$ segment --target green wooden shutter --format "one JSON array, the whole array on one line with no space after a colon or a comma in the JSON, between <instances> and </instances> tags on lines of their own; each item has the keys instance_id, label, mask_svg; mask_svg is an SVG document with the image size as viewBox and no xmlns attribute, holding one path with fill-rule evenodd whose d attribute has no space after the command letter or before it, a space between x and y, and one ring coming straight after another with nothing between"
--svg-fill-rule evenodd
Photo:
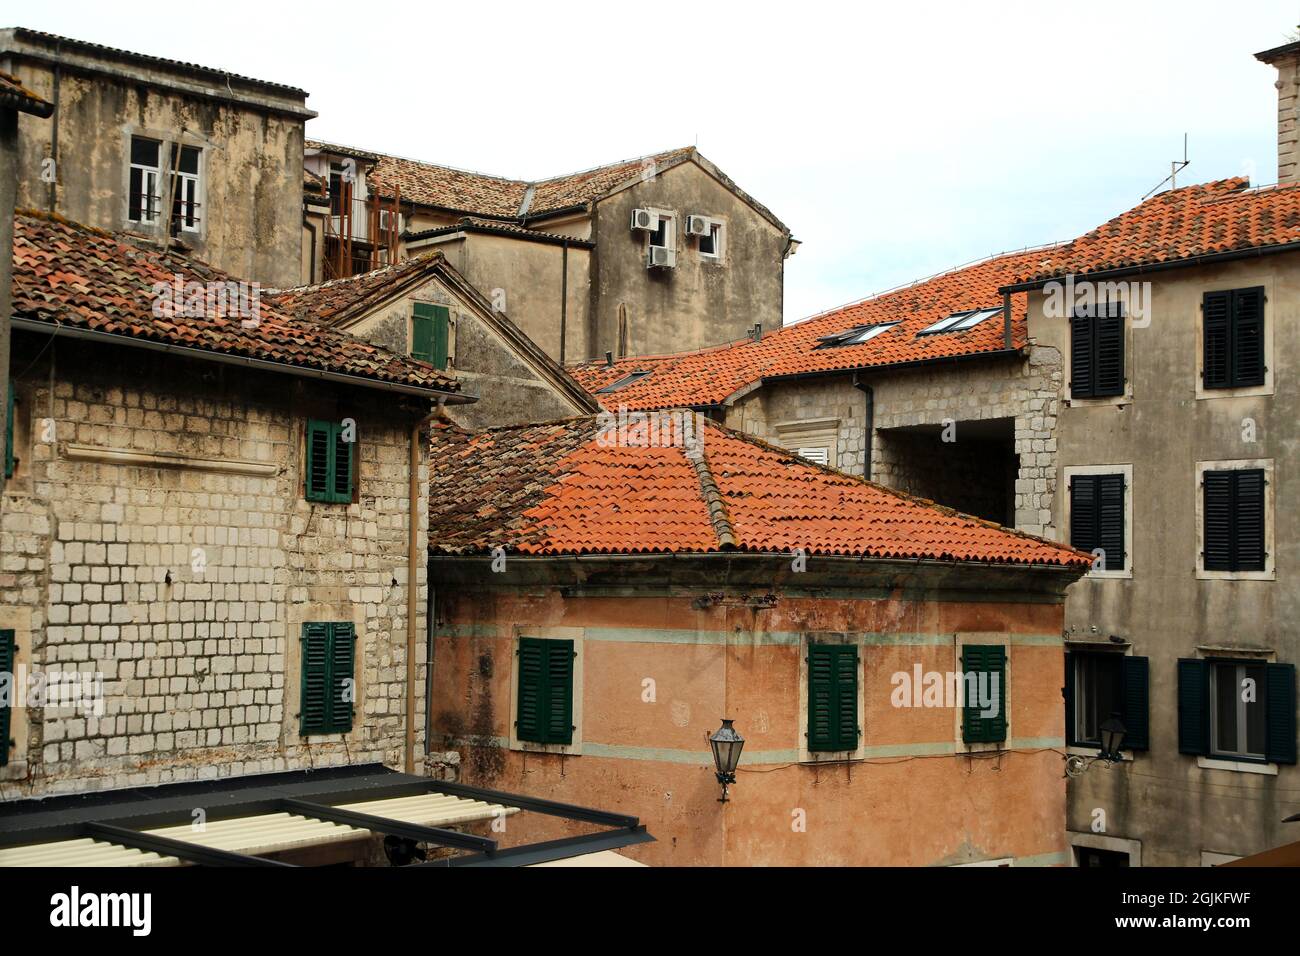
<instances>
[{"instance_id":1,"label":"green wooden shutter","mask_svg":"<svg viewBox=\"0 0 1300 956\"><path fill-rule=\"evenodd\" d=\"M433 350L432 363L436 368L446 370L449 360L450 313L448 308L444 306L433 306Z\"/></svg>"},{"instance_id":2,"label":"green wooden shutter","mask_svg":"<svg viewBox=\"0 0 1300 956\"><path fill-rule=\"evenodd\" d=\"M8 478L13 475L16 463L14 439L15 392L14 382L8 381L4 441L4 477Z\"/></svg>"},{"instance_id":3,"label":"green wooden shutter","mask_svg":"<svg viewBox=\"0 0 1300 956\"><path fill-rule=\"evenodd\" d=\"M1209 666L1207 661L1199 659L1179 659L1177 663L1178 687L1178 717L1179 753L1207 755L1210 749L1209 704Z\"/></svg>"},{"instance_id":4,"label":"green wooden shutter","mask_svg":"<svg viewBox=\"0 0 1300 956\"><path fill-rule=\"evenodd\" d=\"M330 661L330 629L328 624L323 622L309 622L302 625L301 653L300 735L327 733L330 719L330 696L329 683Z\"/></svg>"},{"instance_id":5,"label":"green wooden shutter","mask_svg":"<svg viewBox=\"0 0 1300 956\"><path fill-rule=\"evenodd\" d=\"M1207 389L1227 388L1231 383L1230 336L1230 320L1232 305L1231 291L1207 292L1203 298L1202 312L1203 364L1202 373L1203 387Z\"/></svg>"},{"instance_id":6,"label":"green wooden shutter","mask_svg":"<svg viewBox=\"0 0 1300 956\"><path fill-rule=\"evenodd\" d=\"M519 670L517 700L516 735L519 740L543 742L544 737L541 719L545 661L546 653L544 640L520 637L518 646Z\"/></svg>"},{"instance_id":7,"label":"green wooden shutter","mask_svg":"<svg viewBox=\"0 0 1300 956\"><path fill-rule=\"evenodd\" d=\"M354 468L356 441L349 442L344 440L344 430L341 424L331 425L333 441L333 460L331 464L331 500L337 503L349 503L353 500Z\"/></svg>"},{"instance_id":8,"label":"green wooden shutter","mask_svg":"<svg viewBox=\"0 0 1300 956\"><path fill-rule=\"evenodd\" d=\"M545 734L547 743L571 744L573 735L573 664L575 653L573 640L548 640L543 643L547 644L545 698Z\"/></svg>"},{"instance_id":9,"label":"green wooden shutter","mask_svg":"<svg viewBox=\"0 0 1300 956\"><path fill-rule=\"evenodd\" d=\"M1104 570L1113 571L1123 570L1127 567L1125 545L1125 476L1121 474L1099 475L1096 488L1097 500L1097 541L1104 554Z\"/></svg>"},{"instance_id":10,"label":"green wooden shutter","mask_svg":"<svg viewBox=\"0 0 1300 956\"><path fill-rule=\"evenodd\" d=\"M354 670L356 635L354 625L348 621L330 624L329 660L330 668L328 678L330 705L328 721L328 733L347 733L352 729L355 704L355 692L356 688ZM348 693L349 686L352 692Z\"/></svg>"},{"instance_id":11,"label":"green wooden shutter","mask_svg":"<svg viewBox=\"0 0 1300 956\"><path fill-rule=\"evenodd\" d=\"M1122 718L1126 731L1122 749L1138 751L1149 750L1149 659L1145 657L1125 656L1122 660Z\"/></svg>"},{"instance_id":12,"label":"green wooden shutter","mask_svg":"<svg viewBox=\"0 0 1300 956\"><path fill-rule=\"evenodd\" d=\"M411 356L416 359L428 362L433 362L434 340L434 319L431 305L426 303L415 303L413 309Z\"/></svg>"},{"instance_id":13,"label":"green wooden shutter","mask_svg":"<svg viewBox=\"0 0 1300 956\"><path fill-rule=\"evenodd\" d=\"M305 496L307 500L322 501L330 501L334 481L334 476L331 469L332 449L332 428L329 422L309 420L307 425L305 479Z\"/></svg>"},{"instance_id":14,"label":"green wooden shutter","mask_svg":"<svg viewBox=\"0 0 1300 956\"><path fill-rule=\"evenodd\" d=\"M856 645L809 644L808 649L808 705L807 750L814 752L852 751L857 749L859 735L858 696L858 649Z\"/></svg>"},{"instance_id":15,"label":"green wooden shutter","mask_svg":"<svg viewBox=\"0 0 1300 956\"><path fill-rule=\"evenodd\" d=\"M1234 482L1233 539L1233 559L1234 571L1263 571L1266 567L1265 534L1265 495L1266 483L1264 469L1242 469L1231 472Z\"/></svg>"},{"instance_id":16,"label":"green wooden shutter","mask_svg":"<svg viewBox=\"0 0 1300 956\"><path fill-rule=\"evenodd\" d=\"M571 744L573 737L573 663L575 651L574 641L520 637L518 646L519 665L516 723L516 738L539 743Z\"/></svg>"},{"instance_id":17,"label":"green wooden shutter","mask_svg":"<svg viewBox=\"0 0 1300 956\"><path fill-rule=\"evenodd\" d=\"M1096 489L1098 476L1092 475L1075 475L1070 478L1069 491L1070 495L1070 543L1076 548L1090 552L1100 546L1097 531L1098 522Z\"/></svg>"},{"instance_id":18,"label":"green wooden shutter","mask_svg":"<svg viewBox=\"0 0 1300 956\"><path fill-rule=\"evenodd\" d=\"M1266 369L1264 359L1264 287L1235 290L1232 301L1231 358L1231 380L1234 387L1259 386L1264 384Z\"/></svg>"},{"instance_id":19,"label":"green wooden shutter","mask_svg":"<svg viewBox=\"0 0 1300 956\"><path fill-rule=\"evenodd\" d=\"M1065 652L1064 657L1064 669L1065 680L1062 692L1065 709L1065 740L1067 745L1076 745L1075 689L1077 656L1071 652Z\"/></svg>"},{"instance_id":20,"label":"green wooden shutter","mask_svg":"<svg viewBox=\"0 0 1300 956\"><path fill-rule=\"evenodd\" d=\"M985 742L999 742L1006 741L1008 692L1006 674L1006 648L1001 645L965 645L962 650L963 687L967 691L963 706L963 738L966 743ZM981 716L982 709L977 694L969 691L981 689L979 674L986 674L982 687L990 691L994 690L994 680L996 676L996 714L991 716ZM964 681L967 673L977 674L973 689Z\"/></svg>"},{"instance_id":21,"label":"green wooden shutter","mask_svg":"<svg viewBox=\"0 0 1300 956\"><path fill-rule=\"evenodd\" d=\"M1297 764L1296 689L1296 670L1294 664L1266 664L1266 687L1265 691L1266 717L1266 757L1269 762L1284 764Z\"/></svg>"},{"instance_id":22,"label":"green wooden shutter","mask_svg":"<svg viewBox=\"0 0 1300 956\"><path fill-rule=\"evenodd\" d=\"M8 703L0 703L0 767L8 763L12 743L10 738L12 709L18 691L14 669L16 657L15 631L11 629L0 630L0 675L8 675Z\"/></svg>"}]
</instances>

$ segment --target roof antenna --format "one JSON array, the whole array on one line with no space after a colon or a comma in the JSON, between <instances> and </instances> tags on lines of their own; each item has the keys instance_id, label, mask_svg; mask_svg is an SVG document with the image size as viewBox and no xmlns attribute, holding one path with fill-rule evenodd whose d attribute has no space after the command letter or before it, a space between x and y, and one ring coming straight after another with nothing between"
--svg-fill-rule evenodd
<instances>
[{"instance_id":1,"label":"roof antenna","mask_svg":"<svg viewBox=\"0 0 1300 956\"><path fill-rule=\"evenodd\" d=\"M1184 135L1184 156L1181 161L1175 160L1171 162L1171 174L1159 183L1146 194L1142 198L1143 202L1162 187L1166 182L1170 183L1170 190L1177 189L1176 180L1177 175L1191 163L1188 157L1188 137L1186 132Z\"/></svg>"}]
</instances>

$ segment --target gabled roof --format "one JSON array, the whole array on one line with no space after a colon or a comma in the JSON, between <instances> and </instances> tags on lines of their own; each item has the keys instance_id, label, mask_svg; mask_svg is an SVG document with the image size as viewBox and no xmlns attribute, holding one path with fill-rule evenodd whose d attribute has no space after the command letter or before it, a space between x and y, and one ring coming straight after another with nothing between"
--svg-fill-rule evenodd
<instances>
[{"instance_id":1,"label":"gabled roof","mask_svg":"<svg viewBox=\"0 0 1300 956\"><path fill-rule=\"evenodd\" d=\"M22 85L18 78L6 72L0 71L0 107L9 108L43 118L48 118L53 112L53 105Z\"/></svg>"},{"instance_id":2,"label":"gabled roof","mask_svg":"<svg viewBox=\"0 0 1300 956\"><path fill-rule=\"evenodd\" d=\"M999 286L1044 257L1043 249L1005 254L944 273L763 334L758 343L747 339L709 349L672 355L626 358L611 365L594 361L570 367L576 378L594 392L638 370L650 369L653 373L618 391L598 395L606 408L648 409L687 404L695 406L718 405L764 379L882 367L1006 353L1005 323L998 314L965 331L925 334L934 323L962 310L1002 307ZM1024 296L1013 298L1011 351L1020 350L1027 343ZM826 341L835 335L870 326L898 323L860 344L836 346Z\"/></svg>"},{"instance_id":3,"label":"gabled roof","mask_svg":"<svg viewBox=\"0 0 1300 956\"><path fill-rule=\"evenodd\" d=\"M573 248L590 249L595 247L595 242L559 233L553 233L525 227L514 222L465 215L452 225L405 233L403 237L408 243L417 243L424 240L466 232L496 235L549 244L562 244Z\"/></svg>"},{"instance_id":4,"label":"gabled roof","mask_svg":"<svg viewBox=\"0 0 1300 956\"><path fill-rule=\"evenodd\" d=\"M1144 271L1239 255L1300 249L1300 184L1295 183L1252 189L1247 178L1237 177L1171 190L1156 195L1079 238L1026 263L1014 279L1005 284L1014 289L1032 288L1056 277Z\"/></svg>"},{"instance_id":5,"label":"gabled roof","mask_svg":"<svg viewBox=\"0 0 1300 956\"><path fill-rule=\"evenodd\" d=\"M224 314L215 301L205 300L203 315L189 317L159 306L171 297L159 295L190 283L239 283L234 277L195 259L138 245L123 237L40 213L21 212L15 216L13 256L13 313L16 321L97 334L129 345L146 343L176 347L201 358L230 356L270 363L286 370L307 370L344 376L360 385L380 383L411 391L451 394L460 388L455 379L429 364L394 353L322 324L304 312L291 316L268 301L261 302L256 324L248 324L230 309Z\"/></svg>"},{"instance_id":6,"label":"gabled roof","mask_svg":"<svg viewBox=\"0 0 1300 956\"><path fill-rule=\"evenodd\" d=\"M807 461L751 437L698 418L701 454L688 454L689 442L665 447L632 446L611 430L618 420L608 415L466 433L446 425L434 429L431 445L430 544L433 554L481 554L498 547L528 555L751 552L784 554L801 547L809 554L1054 566L1082 572L1092 564L1091 555L944 508Z\"/></svg>"}]
</instances>

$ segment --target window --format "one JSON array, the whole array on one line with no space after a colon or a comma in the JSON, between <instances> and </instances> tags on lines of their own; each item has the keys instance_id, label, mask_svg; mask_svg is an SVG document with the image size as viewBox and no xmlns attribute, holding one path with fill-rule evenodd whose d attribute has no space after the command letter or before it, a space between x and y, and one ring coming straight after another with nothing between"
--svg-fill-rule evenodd
<instances>
[{"instance_id":1,"label":"window","mask_svg":"<svg viewBox=\"0 0 1300 956\"><path fill-rule=\"evenodd\" d=\"M161 145L159 141L133 136L131 140L128 210L128 220L143 225L155 225L162 205L159 195L160 167L160 151Z\"/></svg>"},{"instance_id":2,"label":"window","mask_svg":"<svg viewBox=\"0 0 1300 956\"><path fill-rule=\"evenodd\" d=\"M567 745L573 743L574 719L574 671L575 645L574 640L520 637L518 643L518 679L515 735L518 740L538 743Z\"/></svg>"},{"instance_id":3,"label":"window","mask_svg":"<svg viewBox=\"0 0 1300 956\"><path fill-rule=\"evenodd\" d=\"M962 647L961 656L963 679L963 739L965 743L1001 742L1007 739L1007 685L1006 648L1002 645L983 645L967 644Z\"/></svg>"},{"instance_id":4,"label":"window","mask_svg":"<svg viewBox=\"0 0 1300 956\"><path fill-rule=\"evenodd\" d=\"M307 500L334 503L350 503L353 499L355 468L355 435L347 430L343 424L312 419L307 426L305 484L305 496Z\"/></svg>"},{"instance_id":5,"label":"window","mask_svg":"<svg viewBox=\"0 0 1300 956\"><path fill-rule=\"evenodd\" d=\"M448 307L426 303L415 303L412 324L412 340L411 353L412 357L428 362L440 369L446 369L449 361L450 311Z\"/></svg>"},{"instance_id":6,"label":"window","mask_svg":"<svg viewBox=\"0 0 1300 956\"><path fill-rule=\"evenodd\" d=\"M1122 473L1112 474L1075 474L1069 477L1070 541L1074 547L1099 555L1093 570L1101 572L1126 570L1126 476Z\"/></svg>"},{"instance_id":7,"label":"window","mask_svg":"<svg viewBox=\"0 0 1300 956\"><path fill-rule=\"evenodd\" d=\"M173 144L171 154L173 200L171 228L174 235L179 230L196 233L200 227L200 149L193 146Z\"/></svg>"},{"instance_id":8,"label":"window","mask_svg":"<svg viewBox=\"0 0 1300 956\"><path fill-rule=\"evenodd\" d=\"M1203 333L1203 388L1218 389L1265 385L1264 287L1246 289L1210 292L1204 294L1202 319Z\"/></svg>"},{"instance_id":9,"label":"window","mask_svg":"<svg viewBox=\"0 0 1300 956\"><path fill-rule=\"evenodd\" d=\"M356 694L354 671L356 634L351 622L307 622L302 625L300 735L346 733L352 729Z\"/></svg>"},{"instance_id":10,"label":"window","mask_svg":"<svg viewBox=\"0 0 1300 956\"><path fill-rule=\"evenodd\" d=\"M1181 753L1224 757L1243 762L1296 763L1296 733L1295 666L1288 664L1218 659L1179 659L1178 664L1178 702L1179 749Z\"/></svg>"},{"instance_id":11,"label":"window","mask_svg":"<svg viewBox=\"0 0 1300 956\"><path fill-rule=\"evenodd\" d=\"M615 392L632 384L651 374L651 370L637 370L628 375L623 377L608 385L596 390L596 394Z\"/></svg>"},{"instance_id":12,"label":"window","mask_svg":"<svg viewBox=\"0 0 1300 956\"><path fill-rule=\"evenodd\" d=\"M922 330L918 335L924 335L963 331L974 327L989 318L1003 315L1003 309L999 307L961 311L948 316Z\"/></svg>"},{"instance_id":13,"label":"window","mask_svg":"<svg viewBox=\"0 0 1300 956\"><path fill-rule=\"evenodd\" d=\"M5 766L9 761L12 714L16 692L16 683L13 678L9 682L9 688L4 700L0 700L0 766ZM0 633L0 674L14 675L16 655L15 634L14 629L2 629Z\"/></svg>"},{"instance_id":14,"label":"window","mask_svg":"<svg viewBox=\"0 0 1300 956\"><path fill-rule=\"evenodd\" d=\"M857 751L860 732L858 710L858 649L856 645L827 644L808 644L807 649L808 691L807 749L811 752Z\"/></svg>"},{"instance_id":15,"label":"window","mask_svg":"<svg viewBox=\"0 0 1300 956\"><path fill-rule=\"evenodd\" d=\"M1203 513L1203 566L1205 571L1265 571L1267 563L1265 540L1265 471L1261 467L1232 470L1205 470L1202 475Z\"/></svg>"},{"instance_id":16,"label":"window","mask_svg":"<svg viewBox=\"0 0 1300 956\"><path fill-rule=\"evenodd\" d=\"M838 462L839 442L839 419L806 419L774 423L772 427L775 433L775 443L809 461L822 465L833 466Z\"/></svg>"},{"instance_id":17,"label":"window","mask_svg":"<svg viewBox=\"0 0 1300 956\"><path fill-rule=\"evenodd\" d=\"M709 220L707 233L697 237L697 248L701 258L717 260L722 258L723 244L723 223Z\"/></svg>"},{"instance_id":18,"label":"window","mask_svg":"<svg viewBox=\"0 0 1300 956\"><path fill-rule=\"evenodd\" d=\"M1099 747L1101 743L1100 725L1117 713L1126 729L1123 745L1124 750L1147 750L1149 743L1149 659L1144 657L1127 656L1113 652L1067 652L1065 656L1066 680L1065 688L1066 742L1070 746Z\"/></svg>"},{"instance_id":19,"label":"window","mask_svg":"<svg viewBox=\"0 0 1300 956\"><path fill-rule=\"evenodd\" d=\"M675 249L675 218L672 214L658 213L656 227L649 233L648 240L650 248Z\"/></svg>"},{"instance_id":20,"label":"window","mask_svg":"<svg viewBox=\"0 0 1300 956\"><path fill-rule=\"evenodd\" d=\"M822 465L830 465L830 450L828 446L815 446L813 447L800 447L795 450L798 455L810 462Z\"/></svg>"},{"instance_id":21,"label":"window","mask_svg":"<svg viewBox=\"0 0 1300 956\"><path fill-rule=\"evenodd\" d=\"M818 338L820 343L816 348L830 348L861 344L870 340L896 326L900 322L890 322L871 325L862 325L854 327L844 332Z\"/></svg>"},{"instance_id":22,"label":"window","mask_svg":"<svg viewBox=\"0 0 1300 956\"><path fill-rule=\"evenodd\" d=\"M1076 310L1071 319L1071 397L1077 399L1083 399L1123 395L1125 389L1124 326L1122 306L1118 303L1104 303L1091 310Z\"/></svg>"},{"instance_id":23,"label":"window","mask_svg":"<svg viewBox=\"0 0 1300 956\"><path fill-rule=\"evenodd\" d=\"M13 476L17 462L15 440L15 414L16 408L15 387L11 378L7 384L7 390L4 441L4 475L6 479Z\"/></svg>"}]
</instances>

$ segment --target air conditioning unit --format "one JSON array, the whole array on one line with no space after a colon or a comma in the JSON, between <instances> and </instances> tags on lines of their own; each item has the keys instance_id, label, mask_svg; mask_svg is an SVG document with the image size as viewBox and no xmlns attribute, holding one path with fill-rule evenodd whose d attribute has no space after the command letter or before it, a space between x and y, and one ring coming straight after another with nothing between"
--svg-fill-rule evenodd
<instances>
[{"instance_id":1,"label":"air conditioning unit","mask_svg":"<svg viewBox=\"0 0 1300 956\"><path fill-rule=\"evenodd\" d=\"M646 209L634 209L632 213L631 229L637 231L653 231L658 228L659 220L659 215L650 210Z\"/></svg>"},{"instance_id":2,"label":"air conditioning unit","mask_svg":"<svg viewBox=\"0 0 1300 956\"><path fill-rule=\"evenodd\" d=\"M675 268L676 262L676 250L671 248L652 246L649 249L647 268Z\"/></svg>"},{"instance_id":3,"label":"air conditioning unit","mask_svg":"<svg viewBox=\"0 0 1300 956\"><path fill-rule=\"evenodd\" d=\"M711 234L712 222L709 218L701 216L689 215L686 221L686 234L693 236L707 236Z\"/></svg>"}]
</instances>

